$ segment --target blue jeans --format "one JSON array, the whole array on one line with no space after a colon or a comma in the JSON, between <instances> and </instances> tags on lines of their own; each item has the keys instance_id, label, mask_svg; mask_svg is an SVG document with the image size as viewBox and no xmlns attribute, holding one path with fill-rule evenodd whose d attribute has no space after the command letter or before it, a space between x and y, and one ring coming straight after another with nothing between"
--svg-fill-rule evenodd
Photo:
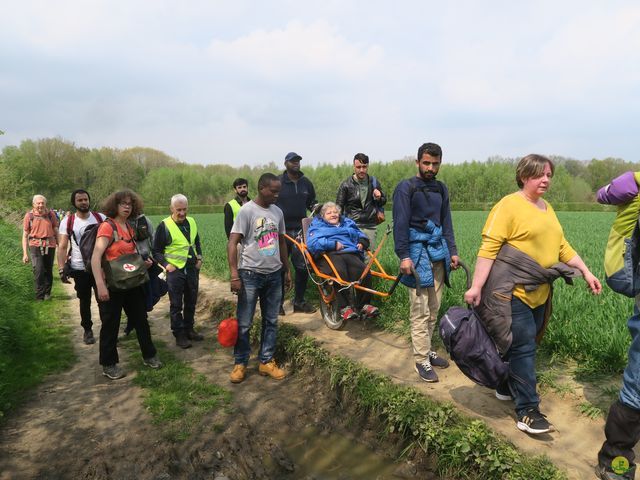
<instances>
[{"instance_id":1,"label":"blue jeans","mask_svg":"<svg viewBox=\"0 0 640 480\"><path fill-rule=\"evenodd\" d=\"M632 340L628 353L628 362L623 375L623 385L620 394L620 401L625 405L636 410L640 410L640 314L637 306L634 306L634 314L628 319L628 327Z\"/></svg>"},{"instance_id":2,"label":"blue jeans","mask_svg":"<svg viewBox=\"0 0 640 480\"><path fill-rule=\"evenodd\" d=\"M262 319L259 360L263 363L267 363L273 358L276 342L278 314L282 296L282 274L280 270L267 274L258 273L250 270L241 269L238 271L242 282L242 287L238 295L237 311L238 329L238 338L234 348L235 364L242 364L247 365L251 351L249 335L258 299L260 303Z\"/></svg>"},{"instance_id":3,"label":"blue jeans","mask_svg":"<svg viewBox=\"0 0 640 480\"><path fill-rule=\"evenodd\" d=\"M515 296L511 299L512 317L512 344L505 357L509 362L509 387L514 399L516 413L520 415L532 407L537 408L540 401L536 388L537 384L535 368L536 352L536 336L543 326L545 304L532 309Z\"/></svg>"}]
</instances>

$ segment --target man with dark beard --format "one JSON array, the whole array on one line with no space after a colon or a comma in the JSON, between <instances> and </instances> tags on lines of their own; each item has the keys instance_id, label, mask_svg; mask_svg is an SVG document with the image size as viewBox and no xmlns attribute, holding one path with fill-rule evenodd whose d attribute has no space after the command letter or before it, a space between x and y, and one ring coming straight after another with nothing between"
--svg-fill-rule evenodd
<instances>
[{"instance_id":1,"label":"man with dark beard","mask_svg":"<svg viewBox=\"0 0 640 480\"><path fill-rule=\"evenodd\" d=\"M72 192L70 201L77 211L73 214L67 215L61 222L59 232L59 245L57 259L61 281L65 283L71 283L69 278L73 278L75 290L80 303L81 326L84 330L83 340L85 344L94 344L95 340L92 330L91 309L91 300L92 290L96 289L93 275L86 270L79 247L80 240L89 225L100 223L106 219L104 215L90 210L90 196L87 191L79 189Z\"/></svg>"},{"instance_id":2,"label":"man with dark beard","mask_svg":"<svg viewBox=\"0 0 640 480\"><path fill-rule=\"evenodd\" d=\"M397 186L393 195L393 211L395 251L400 260L400 270L403 275L401 282L410 289L410 316L412 344L416 371L422 380L428 382L437 382L438 378L432 367L447 368L449 364L447 360L439 356L432 349L432 335L434 330L441 301L444 282L448 285L449 268L457 268L459 260L454 237L448 190L444 184L436 179L442 160L442 148L435 143L426 143L419 147L416 163L418 171L415 177L401 181ZM421 278L418 286L412 272L415 268ZM437 241L439 246L437 256L431 257L435 250L433 246ZM421 287L422 295L417 295L416 287ZM424 259L428 256L427 260L418 263L418 259Z\"/></svg>"},{"instance_id":3,"label":"man with dark beard","mask_svg":"<svg viewBox=\"0 0 640 480\"><path fill-rule=\"evenodd\" d=\"M224 223L226 236L229 238L233 224L241 207L251 199L248 196L248 183L246 179L242 178L238 178L233 181L233 186L236 196L224 205Z\"/></svg>"}]
</instances>

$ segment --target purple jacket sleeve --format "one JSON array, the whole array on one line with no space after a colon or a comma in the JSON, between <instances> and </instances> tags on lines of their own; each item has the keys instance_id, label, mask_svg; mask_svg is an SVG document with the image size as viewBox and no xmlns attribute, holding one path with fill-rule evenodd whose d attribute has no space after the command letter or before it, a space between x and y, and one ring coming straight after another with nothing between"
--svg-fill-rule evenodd
<instances>
[{"instance_id":1,"label":"purple jacket sleeve","mask_svg":"<svg viewBox=\"0 0 640 480\"><path fill-rule=\"evenodd\" d=\"M634 172L629 171L612 180L611 183L599 189L597 193L597 201L602 204L619 205L629 202L638 195L638 185L635 178Z\"/></svg>"}]
</instances>

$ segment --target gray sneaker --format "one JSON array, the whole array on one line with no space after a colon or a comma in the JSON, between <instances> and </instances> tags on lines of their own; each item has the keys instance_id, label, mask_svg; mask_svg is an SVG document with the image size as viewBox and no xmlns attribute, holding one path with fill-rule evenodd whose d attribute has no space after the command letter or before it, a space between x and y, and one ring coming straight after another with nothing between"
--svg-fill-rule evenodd
<instances>
[{"instance_id":1,"label":"gray sneaker","mask_svg":"<svg viewBox=\"0 0 640 480\"><path fill-rule=\"evenodd\" d=\"M116 364L112 365L103 366L103 375L110 379L115 380L125 377L126 373Z\"/></svg>"},{"instance_id":2,"label":"gray sneaker","mask_svg":"<svg viewBox=\"0 0 640 480\"><path fill-rule=\"evenodd\" d=\"M159 360L157 356L153 355L155 356L149 358L143 359L143 363L147 366L154 369L158 369L163 367L163 363Z\"/></svg>"},{"instance_id":3,"label":"gray sneaker","mask_svg":"<svg viewBox=\"0 0 640 480\"><path fill-rule=\"evenodd\" d=\"M415 364L415 370L423 381L431 383L438 382L439 380L437 375L433 369L429 361L427 360L423 362Z\"/></svg>"}]
</instances>

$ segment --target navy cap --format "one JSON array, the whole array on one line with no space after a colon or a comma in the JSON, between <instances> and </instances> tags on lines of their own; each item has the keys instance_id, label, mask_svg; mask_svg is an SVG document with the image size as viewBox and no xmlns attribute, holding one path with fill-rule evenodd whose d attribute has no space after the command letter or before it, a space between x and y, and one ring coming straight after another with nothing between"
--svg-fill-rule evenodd
<instances>
[{"instance_id":1,"label":"navy cap","mask_svg":"<svg viewBox=\"0 0 640 480\"><path fill-rule=\"evenodd\" d=\"M289 152L285 157L285 161L292 161L301 160L302 158L301 156L294 152Z\"/></svg>"}]
</instances>

